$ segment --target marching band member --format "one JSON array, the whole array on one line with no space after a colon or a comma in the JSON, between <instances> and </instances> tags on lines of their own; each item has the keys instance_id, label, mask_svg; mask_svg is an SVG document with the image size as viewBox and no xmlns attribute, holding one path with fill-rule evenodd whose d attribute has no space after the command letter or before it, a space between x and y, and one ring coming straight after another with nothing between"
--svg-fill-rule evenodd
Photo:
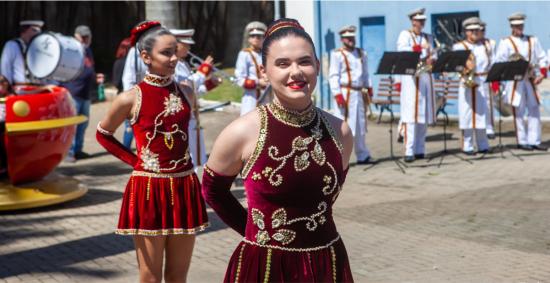
<instances>
[{"instance_id":1,"label":"marching band member","mask_svg":"<svg viewBox=\"0 0 550 283\"><path fill-rule=\"evenodd\" d=\"M205 203L201 194L199 180L195 174L189 152L187 129L190 117L192 89L175 83L173 77L177 63L177 42L174 36L158 22L144 22L132 34L132 43L138 42L140 57L148 67L148 71L143 80L130 90L122 93L117 97L106 115L97 126L96 139L106 150L133 168L123 196L118 225L117 234L133 236L136 251L141 282L163 282L163 275L166 282L185 282L191 259L195 240L195 234L209 226ZM113 134L125 119L130 119L136 141L137 155L114 139Z\"/></svg>"},{"instance_id":2,"label":"marching band member","mask_svg":"<svg viewBox=\"0 0 550 283\"><path fill-rule=\"evenodd\" d=\"M333 51L330 56L329 79L330 88L337 105L337 116L347 122L351 129L355 140L355 152L357 159L357 164L367 164L372 162L365 140L367 130L365 113L369 97L372 97L372 88L370 84L367 63L367 56L363 50L355 47L356 26L344 26L339 32L341 39L342 47Z\"/></svg>"},{"instance_id":3,"label":"marching band member","mask_svg":"<svg viewBox=\"0 0 550 283\"><path fill-rule=\"evenodd\" d=\"M2 51L0 72L12 85L20 83L27 83L31 81L27 70L24 55L26 51L27 45L34 36L41 33L44 22L39 20L26 20L20 22L19 37L12 40L7 41Z\"/></svg>"},{"instance_id":4,"label":"marching band member","mask_svg":"<svg viewBox=\"0 0 550 283\"><path fill-rule=\"evenodd\" d=\"M515 13L508 17L511 26L512 32L511 36L502 39L499 43L497 50L496 60L500 62L514 60L521 58L529 62L530 67L527 73L521 81L509 81L505 83L505 88L506 92L505 97L507 103L513 105L513 110L518 148L525 150L541 150L546 151L546 147L541 146L540 96L537 92L537 85L547 76L547 57L537 37L523 34L524 24L526 16L521 13ZM524 122L524 117L527 109L527 129Z\"/></svg>"},{"instance_id":5,"label":"marching band member","mask_svg":"<svg viewBox=\"0 0 550 283\"><path fill-rule=\"evenodd\" d=\"M429 69L423 72L419 72L415 75L401 75L401 94L400 98L401 112L401 118L404 128L405 162L412 162L416 159L421 159L425 157L425 140L427 128L427 124L431 124L435 122L435 97L433 91L433 80L431 72ZM433 40L432 35L422 32L425 24L426 17L424 8L414 10L408 14L412 24L412 29L402 31L397 41L397 51L411 51L421 53L420 58L425 66L431 66L436 55L432 48L433 44Z\"/></svg>"},{"instance_id":6,"label":"marching band member","mask_svg":"<svg viewBox=\"0 0 550 283\"><path fill-rule=\"evenodd\" d=\"M332 216L332 207L345 180L353 145L353 137L347 123L314 106L311 97L316 85L320 69L312 39L294 19L279 19L271 24L267 32L262 54L265 68L261 71L269 78L275 96L273 102L259 107L234 121L224 129L215 142L208 164L204 167L202 192L206 200L223 221L244 237L235 250L229 261L224 282L353 282L347 253ZM246 210L230 192L231 182L240 172L243 176L248 205Z\"/></svg>"},{"instance_id":7,"label":"marching band member","mask_svg":"<svg viewBox=\"0 0 550 283\"><path fill-rule=\"evenodd\" d=\"M483 153L487 153L489 148L486 129L488 111L486 99L488 90L485 83L485 79L490 66L491 59L484 42L480 40L479 36L481 27L479 18L475 17L465 19L462 24L465 31L466 39L453 45L453 50L467 50L471 52L463 73L459 89L458 101L459 119L459 127L463 133L463 139L462 150L466 155L474 155L473 136L475 131L478 152Z\"/></svg>"},{"instance_id":8,"label":"marching band member","mask_svg":"<svg viewBox=\"0 0 550 283\"><path fill-rule=\"evenodd\" d=\"M488 139L495 139L494 124L494 96L499 92L498 86L498 82L493 83L484 83L482 87L487 88L486 95L487 106L488 112L486 116L487 120L486 129ZM490 59L489 66L494 62L496 53L496 41L492 39L486 38L486 23L482 21L480 23L481 27L480 34L480 41L484 43L485 50L487 55Z\"/></svg>"},{"instance_id":9,"label":"marching band member","mask_svg":"<svg viewBox=\"0 0 550 283\"><path fill-rule=\"evenodd\" d=\"M199 122L199 108L198 97L203 95L216 86L218 82L214 78L210 78L213 62L213 58L209 56L205 59L203 64L199 66L196 72L192 72L191 68L185 60L191 47L195 42L192 37L195 31L191 29L182 30L178 29L170 29L171 33L175 35L178 43L178 62L175 73L175 79L177 83L184 84L190 87L194 90L192 113L189 123L188 131L189 139L189 147L195 170L200 166L206 162L206 152L204 138L204 133Z\"/></svg>"},{"instance_id":10,"label":"marching band member","mask_svg":"<svg viewBox=\"0 0 550 283\"><path fill-rule=\"evenodd\" d=\"M267 80L260 75L260 70L262 63L262 59L260 54L264 38L264 34L266 30L265 24L255 21L249 23L245 28L243 39L243 46L247 47L239 52L235 69L236 83L244 89L243 96L241 100L241 116L255 109L262 91L267 87Z\"/></svg>"}]
</instances>

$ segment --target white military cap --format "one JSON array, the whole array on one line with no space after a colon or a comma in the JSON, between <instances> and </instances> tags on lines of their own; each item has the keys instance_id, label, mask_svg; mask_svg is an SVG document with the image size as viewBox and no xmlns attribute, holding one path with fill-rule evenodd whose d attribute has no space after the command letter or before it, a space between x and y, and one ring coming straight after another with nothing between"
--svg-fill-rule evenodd
<instances>
[{"instance_id":1,"label":"white military cap","mask_svg":"<svg viewBox=\"0 0 550 283\"><path fill-rule=\"evenodd\" d=\"M481 30L485 30L485 29L487 25L487 23L482 21L480 21Z\"/></svg>"},{"instance_id":2,"label":"white military cap","mask_svg":"<svg viewBox=\"0 0 550 283\"><path fill-rule=\"evenodd\" d=\"M425 8L419 8L410 12L408 15L411 20L426 20L427 17L426 16L424 13L425 13Z\"/></svg>"},{"instance_id":3,"label":"white military cap","mask_svg":"<svg viewBox=\"0 0 550 283\"><path fill-rule=\"evenodd\" d=\"M195 30L193 29L170 29L170 31L176 38L178 42L183 43L190 44L195 44L195 42L192 37L194 34Z\"/></svg>"},{"instance_id":4,"label":"white military cap","mask_svg":"<svg viewBox=\"0 0 550 283\"><path fill-rule=\"evenodd\" d=\"M19 25L22 26L36 26L43 27L44 23L43 21L39 20L22 20L24 21L20 21Z\"/></svg>"},{"instance_id":5,"label":"white military cap","mask_svg":"<svg viewBox=\"0 0 550 283\"><path fill-rule=\"evenodd\" d=\"M463 28L466 30L480 30L482 26L481 24L481 20L477 17L472 17L465 19L462 23Z\"/></svg>"},{"instance_id":6,"label":"white military cap","mask_svg":"<svg viewBox=\"0 0 550 283\"><path fill-rule=\"evenodd\" d=\"M356 33L356 27L353 25L348 25L343 27L342 27L339 32L340 36L343 37L355 37Z\"/></svg>"},{"instance_id":7,"label":"white military cap","mask_svg":"<svg viewBox=\"0 0 550 283\"><path fill-rule=\"evenodd\" d=\"M254 35L264 35L267 29L266 25L264 23L256 21L252 21L254 22L250 22L245 28L249 36Z\"/></svg>"},{"instance_id":8,"label":"white military cap","mask_svg":"<svg viewBox=\"0 0 550 283\"><path fill-rule=\"evenodd\" d=\"M509 16L508 19L511 25L520 25L524 24L526 17L526 15L520 12L516 12Z\"/></svg>"}]
</instances>

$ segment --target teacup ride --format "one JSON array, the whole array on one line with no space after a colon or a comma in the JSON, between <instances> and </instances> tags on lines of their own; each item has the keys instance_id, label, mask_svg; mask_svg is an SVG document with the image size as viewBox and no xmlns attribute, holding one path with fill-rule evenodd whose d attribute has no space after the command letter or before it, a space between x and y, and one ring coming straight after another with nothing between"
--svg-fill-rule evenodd
<instances>
[{"instance_id":1,"label":"teacup ride","mask_svg":"<svg viewBox=\"0 0 550 283\"><path fill-rule=\"evenodd\" d=\"M55 168L63 161L71 146L76 130L76 125L87 120L87 116L77 115L70 93L67 89L53 85L15 85L14 94L1 99L0 103L6 103L6 127L3 137L8 161L1 166L7 166L7 178L0 181L0 211L32 208L51 205L75 199L82 196L87 192L87 188L73 178L54 172ZM36 78L42 80L49 79L62 82L69 81L77 77L83 68L84 50L81 44L73 38L51 33L43 33L33 38L29 45L26 58L28 70Z\"/></svg>"}]
</instances>

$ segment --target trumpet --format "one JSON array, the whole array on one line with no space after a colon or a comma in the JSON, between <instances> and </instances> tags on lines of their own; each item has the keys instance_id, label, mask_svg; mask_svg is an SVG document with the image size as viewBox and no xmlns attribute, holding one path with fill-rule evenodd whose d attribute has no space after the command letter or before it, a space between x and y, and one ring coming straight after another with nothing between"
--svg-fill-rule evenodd
<instances>
[{"instance_id":1,"label":"trumpet","mask_svg":"<svg viewBox=\"0 0 550 283\"><path fill-rule=\"evenodd\" d=\"M472 52L470 55L466 63L466 65L464 69L464 72L460 74L463 80L464 85L469 88L477 87L478 85L475 80L476 66L476 61L475 57Z\"/></svg>"},{"instance_id":2,"label":"trumpet","mask_svg":"<svg viewBox=\"0 0 550 283\"><path fill-rule=\"evenodd\" d=\"M212 66L212 68L215 74L217 74L232 83L236 83L236 78L233 76L214 66ZM189 51L188 54L190 57L189 62L194 68L198 68L204 61L202 58L196 55Z\"/></svg>"},{"instance_id":3,"label":"trumpet","mask_svg":"<svg viewBox=\"0 0 550 283\"><path fill-rule=\"evenodd\" d=\"M416 78L425 73L431 73L433 68L433 65L429 64L427 64L428 56L430 56L430 54L436 54L445 46L442 46L438 40L434 38L434 42L436 46L430 53L426 58L420 60L418 64L417 63L417 68L415 74Z\"/></svg>"}]
</instances>

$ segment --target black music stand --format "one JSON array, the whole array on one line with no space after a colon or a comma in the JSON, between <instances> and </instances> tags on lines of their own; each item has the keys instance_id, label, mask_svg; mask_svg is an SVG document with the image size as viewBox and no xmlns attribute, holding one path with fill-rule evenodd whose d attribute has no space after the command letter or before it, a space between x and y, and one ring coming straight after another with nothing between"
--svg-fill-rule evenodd
<instances>
[{"instance_id":1,"label":"black music stand","mask_svg":"<svg viewBox=\"0 0 550 283\"><path fill-rule=\"evenodd\" d=\"M393 75L414 75L420 59L420 53L416 52L384 52L383 56L379 64L376 74L379 75L389 75L390 81L390 94L392 93L393 83ZM408 168L408 166L395 157L393 149L393 132L394 116L393 111L390 111L389 135L390 143L390 160L394 161L397 166L404 175L406 173L404 168ZM392 97L391 95L388 97L391 107L392 103ZM366 170L373 166L363 169Z\"/></svg>"},{"instance_id":2,"label":"black music stand","mask_svg":"<svg viewBox=\"0 0 550 283\"><path fill-rule=\"evenodd\" d=\"M509 81L514 80L518 81L523 79L527 71L529 64L526 60L518 60L516 61L510 61L506 62L496 63L491 67L487 76L486 82L505 81ZM501 158L505 158L504 155L504 151L508 151L515 157L522 161L524 160L512 151L502 144L502 113L499 113L498 140L498 144L496 148L501 152ZM502 109L502 95L499 99L499 108Z\"/></svg>"},{"instance_id":3,"label":"black music stand","mask_svg":"<svg viewBox=\"0 0 550 283\"><path fill-rule=\"evenodd\" d=\"M432 73L461 73L464 69L466 63L470 55L471 51L467 50L461 50L459 51L451 51L443 53L438 59L434 65L432 69ZM446 127L449 122L449 118L447 112L444 110L445 104L443 104L442 109L438 109L438 112L444 113L444 122L443 126L444 134L444 150L434 154L429 157L428 162L440 156L440 161L437 167L441 167L445 154L451 154L463 161L473 164L470 160L466 159L459 155L455 153L448 151L447 146L447 135Z\"/></svg>"}]
</instances>

